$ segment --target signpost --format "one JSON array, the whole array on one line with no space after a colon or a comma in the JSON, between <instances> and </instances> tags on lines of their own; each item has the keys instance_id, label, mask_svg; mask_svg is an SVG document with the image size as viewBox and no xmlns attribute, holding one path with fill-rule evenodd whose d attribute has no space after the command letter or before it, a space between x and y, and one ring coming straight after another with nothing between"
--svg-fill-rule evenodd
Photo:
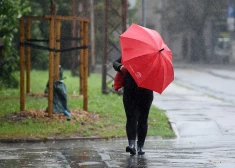
<instances>
[{"instance_id":1,"label":"signpost","mask_svg":"<svg viewBox=\"0 0 235 168\"><path fill-rule=\"evenodd\" d=\"M234 5L229 5L227 13L227 27L230 32L233 31L234 31L235 27L234 22L235 18L234 20L235 16L235 10Z\"/></svg>"},{"instance_id":2,"label":"signpost","mask_svg":"<svg viewBox=\"0 0 235 168\"><path fill-rule=\"evenodd\" d=\"M231 43L232 54L230 58L231 58L230 61L231 62L235 62L235 32L234 34L235 28L235 5L233 4L232 4L228 6L227 15L227 28L230 33L230 37Z\"/></svg>"}]
</instances>

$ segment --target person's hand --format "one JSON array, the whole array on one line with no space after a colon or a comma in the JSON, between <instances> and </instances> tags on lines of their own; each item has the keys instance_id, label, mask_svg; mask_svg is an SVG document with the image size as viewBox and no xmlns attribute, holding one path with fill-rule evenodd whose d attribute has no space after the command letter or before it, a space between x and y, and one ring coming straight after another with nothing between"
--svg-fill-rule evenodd
<instances>
[{"instance_id":1,"label":"person's hand","mask_svg":"<svg viewBox=\"0 0 235 168\"><path fill-rule=\"evenodd\" d=\"M127 71L127 70L124 66L123 64L120 68L120 70L124 75Z\"/></svg>"}]
</instances>

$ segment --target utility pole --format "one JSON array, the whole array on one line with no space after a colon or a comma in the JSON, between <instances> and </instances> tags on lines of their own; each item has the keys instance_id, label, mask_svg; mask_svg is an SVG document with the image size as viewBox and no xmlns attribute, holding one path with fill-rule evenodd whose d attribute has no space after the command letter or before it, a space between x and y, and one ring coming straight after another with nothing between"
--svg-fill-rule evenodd
<instances>
[{"instance_id":1,"label":"utility pole","mask_svg":"<svg viewBox=\"0 0 235 168\"><path fill-rule=\"evenodd\" d=\"M229 60L231 62L235 62L235 4L233 0L230 0L230 2L228 6L227 15L227 28L230 33L230 37L231 45L232 55Z\"/></svg>"},{"instance_id":2,"label":"utility pole","mask_svg":"<svg viewBox=\"0 0 235 168\"><path fill-rule=\"evenodd\" d=\"M78 53L77 51L73 51L71 52L72 60L71 71L73 76L77 75L76 74L76 65L78 65ZM78 36L77 27L77 21L72 21L72 37L74 38ZM77 15L78 12L77 11L77 5L76 0L72 0L72 15L73 17L77 17L78 13ZM71 43L72 47L76 47L78 44L76 41L72 41Z\"/></svg>"},{"instance_id":3,"label":"utility pole","mask_svg":"<svg viewBox=\"0 0 235 168\"><path fill-rule=\"evenodd\" d=\"M146 16L145 9L146 7L145 0L142 0L142 24L145 28L146 26Z\"/></svg>"},{"instance_id":4,"label":"utility pole","mask_svg":"<svg viewBox=\"0 0 235 168\"><path fill-rule=\"evenodd\" d=\"M94 0L90 0L90 26L91 30L90 34L91 40L91 68L93 72L95 68L95 37L94 22Z\"/></svg>"}]
</instances>

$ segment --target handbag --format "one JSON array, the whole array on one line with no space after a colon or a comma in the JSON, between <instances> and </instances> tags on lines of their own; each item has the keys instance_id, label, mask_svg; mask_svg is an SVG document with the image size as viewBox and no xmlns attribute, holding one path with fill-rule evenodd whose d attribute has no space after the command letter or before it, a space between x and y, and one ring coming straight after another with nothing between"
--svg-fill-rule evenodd
<instances>
[{"instance_id":1,"label":"handbag","mask_svg":"<svg viewBox=\"0 0 235 168\"><path fill-rule=\"evenodd\" d=\"M124 78L120 72L117 72L114 78L114 80L113 87L115 91L117 91L123 87L124 83Z\"/></svg>"}]
</instances>

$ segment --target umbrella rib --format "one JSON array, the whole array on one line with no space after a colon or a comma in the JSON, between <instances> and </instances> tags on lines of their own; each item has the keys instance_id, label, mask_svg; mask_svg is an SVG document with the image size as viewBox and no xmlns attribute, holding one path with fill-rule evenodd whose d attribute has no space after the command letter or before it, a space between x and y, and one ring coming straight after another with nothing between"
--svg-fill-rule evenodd
<instances>
[{"instance_id":1,"label":"umbrella rib","mask_svg":"<svg viewBox=\"0 0 235 168\"><path fill-rule=\"evenodd\" d=\"M146 29L147 34L150 38L151 39L152 39L152 42L156 45L157 45L155 39L156 38L153 38L155 36L151 36L150 33L152 33L152 31L154 31L156 34L157 32L157 34L160 38L161 39L162 39L161 35L156 31L155 30L149 31L147 30Z\"/></svg>"},{"instance_id":2,"label":"umbrella rib","mask_svg":"<svg viewBox=\"0 0 235 168\"><path fill-rule=\"evenodd\" d=\"M131 37L124 37L127 38L134 41L134 40L145 44L147 46L151 46L151 47L153 51L158 51L155 49L157 48L151 45L148 44L150 43L147 43L138 39ZM134 48L136 48L135 46ZM132 47L131 49L133 49ZM155 45L155 42L154 43Z\"/></svg>"},{"instance_id":3,"label":"umbrella rib","mask_svg":"<svg viewBox=\"0 0 235 168\"><path fill-rule=\"evenodd\" d=\"M159 64L162 64L158 67L163 67L161 65L163 64L167 65L165 64L167 64L165 59L164 59L160 57L157 57L159 58L155 60L153 64L158 61L161 63ZM165 88L165 74L163 80L160 81L160 86L161 86L160 90L164 91L161 89ZM154 67L151 67L151 69L148 74L152 74L151 73L154 69ZM141 88L142 84L142 83L144 83L144 80L148 77L145 77L143 81L142 79L142 82L139 84ZM164 74L166 70L164 69L163 69L164 73L163 71ZM160 73L160 71L157 71L157 73ZM148 76L147 74L146 76Z\"/></svg>"},{"instance_id":4,"label":"umbrella rib","mask_svg":"<svg viewBox=\"0 0 235 168\"><path fill-rule=\"evenodd\" d=\"M150 73L151 75L151 73L154 69L154 66L149 67L151 68L149 71L148 75L147 74L145 78L144 79L143 81L142 79L142 82L138 85L141 85L144 81L147 77ZM156 58L152 64L153 66L155 63L155 62L159 61L160 57L159 59L159 56L157 60ZM159 71L158 70L158 72L159 72Z\"/></svg>"},{"instance_id":5,"label":"umbrella rib","mask_svg":"<svg viewBox=\"0 0 235 168\"><path fill-rule=\"evenodd\" d=\"M161 89L165 88L164 89L171 83L167 84L166 82L166 78L165 80L166 76L164 75L163 84L161 86L163 87ZM168 60L163 59L162 63L166 64L165 65L169 64L169 60L167 59ZM168 73L166 72L165 71L167 71L167 69L166 69L164 69L164 71L164 73Z\"/></svg>"}]
</instances>

